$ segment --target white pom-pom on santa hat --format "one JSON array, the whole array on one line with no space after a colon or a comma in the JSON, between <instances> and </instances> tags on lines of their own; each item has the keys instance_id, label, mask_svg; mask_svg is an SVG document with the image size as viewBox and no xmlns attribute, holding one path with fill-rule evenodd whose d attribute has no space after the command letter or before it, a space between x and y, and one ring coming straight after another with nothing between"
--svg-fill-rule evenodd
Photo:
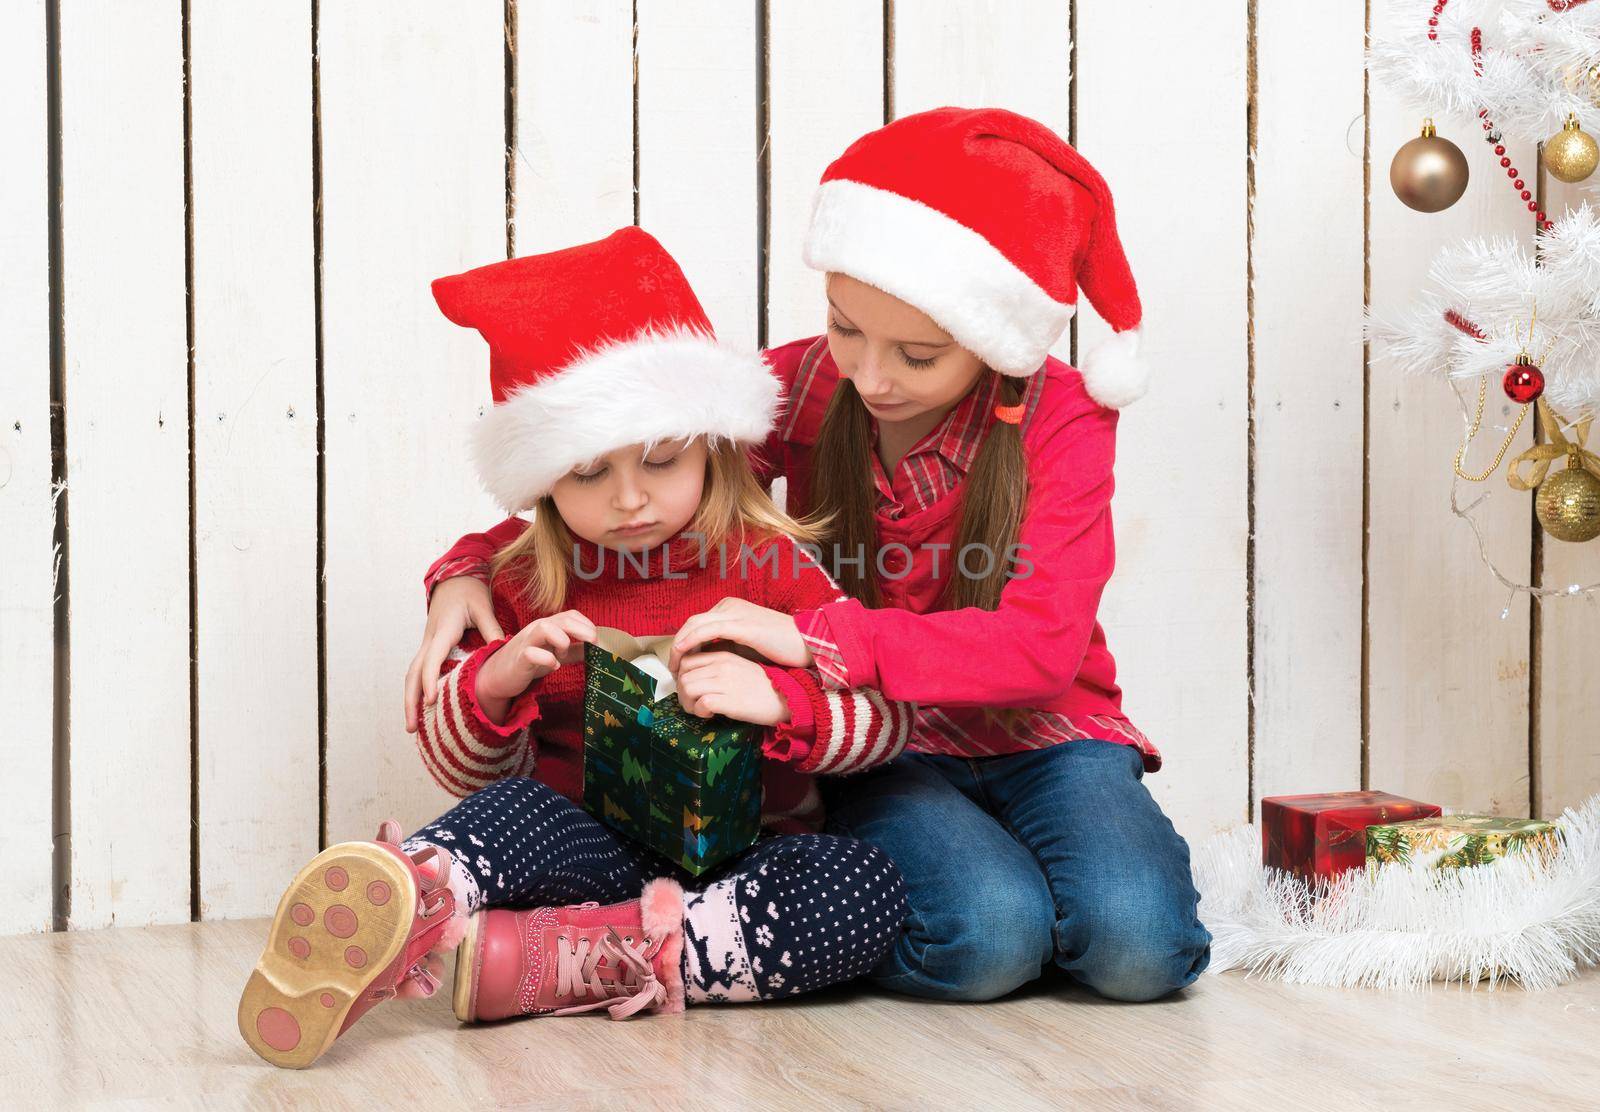
<instances>
[{"instance_id":1,"label":"white pom-pom on santa hat","mask_svg":"<svg viewBox=\"0 0 1600 1112\"><path fill-rule=\"evenodd\" d=\"M1087 392L1101 405L1107 408L1119 409L1131 404L1143 396L1148 388L1149 367L1140 357L1140 330L1136 328L1116 333L1095 345L1078 363Z\"/></svg>"},{"instance_id":2,"label":"white pom-pom on santa hat","mask_svg":"<svg viewBox=\"0 0 1600 1112\"><path fill-rule=\"evenodd\" d=\"M902 118L859 139L825 171L816 195L804 258L813 269L850 275L918 308L996 371L1019 378L1036 374L1072 319L1079 288L1117 334L1081 362L1085 388L1099 404L1112 408L1125 406L1144 394L1148 375L1138 358L1139 296L1117 231L1111 193L1100 175L1076 150L1039 122L1002 109L941 108Z\"/></svg>"}]
</instances>

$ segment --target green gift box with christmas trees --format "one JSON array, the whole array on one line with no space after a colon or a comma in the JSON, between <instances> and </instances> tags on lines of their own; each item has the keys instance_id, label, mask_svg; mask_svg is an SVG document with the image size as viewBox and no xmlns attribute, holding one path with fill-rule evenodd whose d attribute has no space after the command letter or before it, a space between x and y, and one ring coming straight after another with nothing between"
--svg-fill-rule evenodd
<instances>
[{"instance_id":1,"label":"green gift box with christmas trees","mask_svg":"<svg viewBox=\"0 0 1600 1112\"><path fill-rule=\"evenodd\" d=\"M1543 859L1556 852L1560 845L1560 829L1548 821L1526 818L1503 818L1479 814L1457 814L1367 827L1366 850L1369 869L1389 863L1407 864L1425 868L1462 868L1489 863L1514 854L1534 854Z\"/></svg>"},{"instance_id":2,"label":"green gift box with christmas trees","mask_svg":"<svg viewBox=\"0 0 1600 1112\"><path fill-rule=\"evenodd\" d=\"M597 643L586 645L583 805L593 816L698 876L754 843L759 833L762 796L762 727L716 716L705 720L683 711L666 667L672 635L637 639L611 627L599 627Z\"/></svg>"}]
</instances>

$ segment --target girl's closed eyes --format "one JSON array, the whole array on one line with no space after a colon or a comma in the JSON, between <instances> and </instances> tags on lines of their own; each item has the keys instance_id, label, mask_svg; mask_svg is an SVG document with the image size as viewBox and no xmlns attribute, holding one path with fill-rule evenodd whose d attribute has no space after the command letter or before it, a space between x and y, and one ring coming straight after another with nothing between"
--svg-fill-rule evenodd
<instances>
[{"instance_id":1,"label":"girl's closed eyes","mask_svg":"<svg viewBox=\"0 0 1600 1112\"><path fill-rule=\"evenodd\" d=\"M687 444L679 443L666 452L658 452L646 455L642 462L643 467L648 470L658 472L667 471L678 464L687 448ZM570 475L576 482L587 483L596 481L604 477L610 470L609 465L602 462L585 469L574 469Z\"/></svg>"},{"instance_id":2,"label":"girl's closed eyes","mask_svg":"<svg viewBox=\"0 0 1600 1112\"><path fill-rule=\"evenodd\" d=\"M906 349L905 345L897 345L895 350L898 357L906 366L917 369L931 367L939 357L938 353L925 357L913 357ZM852 340L862 336L861 330L842 324L837 318L830 314L828 321L829 330L844 339Z\"/></svg>"}]
</instances>

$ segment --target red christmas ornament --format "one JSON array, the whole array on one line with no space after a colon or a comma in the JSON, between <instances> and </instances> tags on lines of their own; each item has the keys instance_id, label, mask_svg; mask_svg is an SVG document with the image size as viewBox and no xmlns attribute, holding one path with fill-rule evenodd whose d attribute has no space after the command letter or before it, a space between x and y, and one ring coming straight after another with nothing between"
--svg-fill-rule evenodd
<instances>
[{"instance_id":1,"label":"red christmas ornament","mask_svg":"<svg viewBox=\"0 0 1600 1112\"><path fill-rule=\"evenodd\" d=\"M1527 355L1519 355L1516 361L1508 365L1503 380L1503 389L1507 396L1514 402L1525 405L1533 402L1542 394L1545 384L1544 375Z\"/></svg>"}]
</instances>

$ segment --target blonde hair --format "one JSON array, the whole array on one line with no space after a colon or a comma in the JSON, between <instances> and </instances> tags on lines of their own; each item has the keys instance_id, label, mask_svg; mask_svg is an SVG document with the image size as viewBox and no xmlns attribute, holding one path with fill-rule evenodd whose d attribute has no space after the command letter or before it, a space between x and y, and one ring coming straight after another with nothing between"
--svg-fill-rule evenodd
<instances>
[{"instance_id":1,"label":"blonde hair","mask_svg":"<svg viewBox=\"0 0 1600 1112\"><path fill-rule=\"evenodd\" d=\"M795 519L777 507L755 477L744 446L726 438L708 443L705 482L698 511L686 529L700 535L701 555L723 543L750 544L782 534L804 544L816 544L827 522L820 518ZM518 539L499 552L491 562L491 574L497 580L504 573L520 581L520 596L529 607L548 614L561 609L567 597L575 540L547 493L535 505L535 517Z\"/></svg>"}]
</instances>

